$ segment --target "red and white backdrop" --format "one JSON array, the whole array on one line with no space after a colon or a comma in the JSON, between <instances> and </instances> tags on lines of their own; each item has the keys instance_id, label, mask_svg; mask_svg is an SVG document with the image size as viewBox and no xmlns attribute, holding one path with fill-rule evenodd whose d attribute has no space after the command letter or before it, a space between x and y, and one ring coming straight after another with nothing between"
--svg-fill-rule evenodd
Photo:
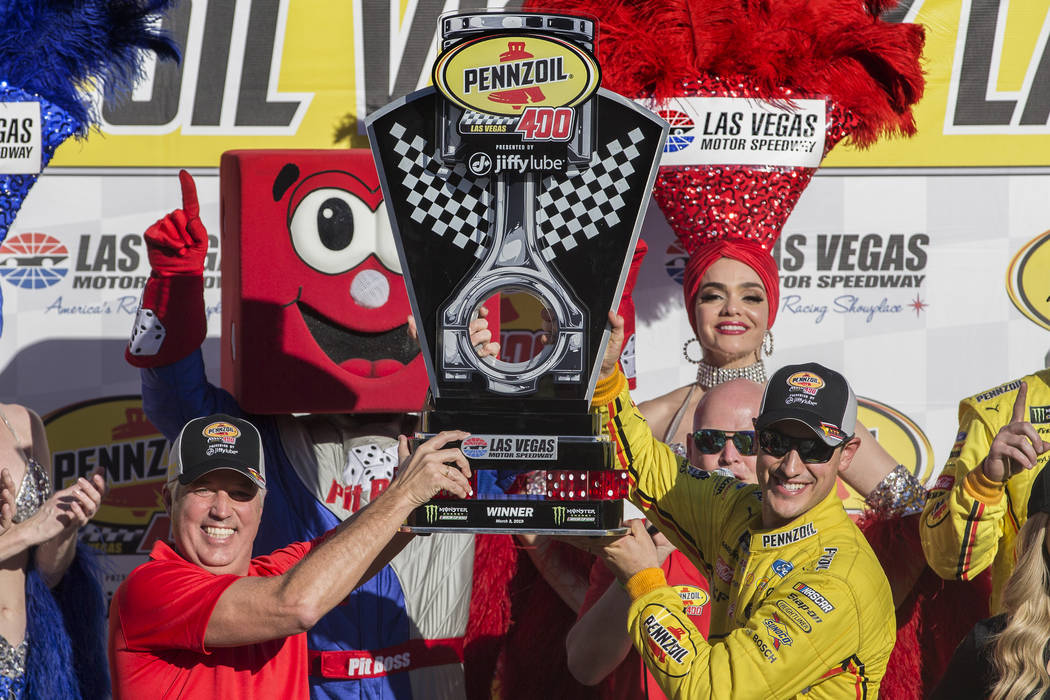
<instances>
[{"instance_id":1,"label":"red and white backdrop","mask_svg":"<svg viewBox=\"0 0 1050 700\"><path fill-rule=\"evenodd\" d=\"M64 144L26 201L0 252L4 322L0 345L0 396L28 404L47 417L58 482L94 464L106 465L113 487L98 521L84 536L111 554L126 555L114 582L167 530L157 492L164 474L164 442L140 413L138 373L124 363L122 353L148 267L140 233L180 201L175 171L184 166L197 176L204 221L217 245L205 272L210 335L204 349L213 380L218 382L219 258L218 162L222 151L238 148L367 148L361 121L368 112L428 82L437 18L444 11L484 5L484 1L445 2L239 0L221 3L184 0L170 23L186 54L182 65L152 69L129 103L101 106L105 126L86 141ZM897 17L927 24L927 93L917 110L919 136L885 143L863 152L841 146L828 158L787 224L778 249L783 281L772 365L813 359L842 370L868 402L863 418L898 457L927 479L938 471L953 441L958 398L1043 367L1050 344L1050 138L1050 11L1038 0L912 0ZM639 318L637 400L657 395L691 380L693 367L683 362L680 346L690 337L679 286L683 260L658 209L650 208L642 235L650 245L635 295Z\"/></svg>"}]
</instances>

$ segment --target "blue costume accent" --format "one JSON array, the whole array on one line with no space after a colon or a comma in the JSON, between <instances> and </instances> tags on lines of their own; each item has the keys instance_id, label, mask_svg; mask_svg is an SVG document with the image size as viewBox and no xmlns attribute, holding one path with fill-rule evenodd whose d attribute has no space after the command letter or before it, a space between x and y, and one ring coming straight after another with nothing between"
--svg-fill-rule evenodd
<instances>
[{"instance_id":1,"label":"blue costume accent","mask_svg":"<svg viewBox=\"0 0 1050 700\"><path fill-rule=\"evenodd\" d=\"M201 352L197 350L185 358L166 366L141 370L143 405L148 418L170 440L175 438L185 422L195 417L220 412L250 419L261 432L265 454L267 489L262 521L255 543L254 556L266 554L291 542L311 539L336 526L339 520L313 496L300 480L282 446L274 416L246 415L231 395L207 382ZM308 634L308 647L313 650L377 650L407 642L412 631L401 583L391 567L386 565L374 578L363 584L348 597L347 603L333 608ZM394 673L387 676L356 680L310 677L311 695L315 698L341 698L350 700L412 698L409 673Z\"/></svg>"},{"instance_id":2,"label":"blue costume accent","mask_svg":"<svg viewBox=\"0 0 1050 700\"><path fill-rule=\"evenodd\" d=\"M144 50L154 51L160 59L178 60L179 52L172 40L156 30L155 19L173 4L172 0L127 0L119 3L106 0L79 0L75 2L57 2L53 0L0 0L0 102L39 102L41 115L41 141L40 168L46 167L58 147L73 134L85 135L89 127L97 122L89 96L90 89L103 83L108 94L129 93L139 77ZM0 174L0 243L4 240L26 196L38 177L36 173L23 174Z\"/></svg>"},{"instance_id":3,"label":"blue costume accent","mask_svg":"<svg viewBox=\"0 0 1050 700\"><path fill-rule=\"evenodd\" d=\"M26 636L30 641L24 680L26 698L61 698L73 700L103 698L109 696L110 686L105 649L106 621L106 602L99 580L94 550L85 545L78 545L75 558L56 589L50 590L33 567L28 568L26 580Z\"/></svg>"}]
</instances>

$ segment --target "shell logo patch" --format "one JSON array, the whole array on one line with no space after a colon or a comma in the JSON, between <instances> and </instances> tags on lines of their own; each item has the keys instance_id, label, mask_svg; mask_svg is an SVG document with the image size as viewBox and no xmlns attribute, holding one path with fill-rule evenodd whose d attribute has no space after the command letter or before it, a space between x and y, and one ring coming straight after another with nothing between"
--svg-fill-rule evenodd
<instances>
[{"instance_id":1,"label":"shell logo patch","mask_svg":"<svg viewBox=\"0 0 1050 700\"><path fill-rule=\"evenodd\" d=\"M787 379L788 385L800 389L810 395L815 395L825 386L825 382L820 376L808 371L801 371L790 375Z\"/></svg>"},{"instance_id":2,"label":"shell logo patch","mask_svg":"<svg viewBox=\"0 0 1050 700\"><path fill-rule=\"evenodd\" d=\"M236 442L236 440L241 434L240 430L235 426L227 422L220 421L207 425L202 431L203 436L210 439L218 439L225 443L232 444Z\"/></svg>"},{"instance_id":3,"label":"shell logo patch","mask_svg":"<svg viewBox=\"0 0 1050 700\"><path fill-rule=\"evenodd\" d=\"M583 49L555 37L526 34L499 34L481 37L455 45L436 60L433 71L433 83L446 98L467 110L495 115L518 116L525 106L574 107L592 96L599 86L600 70L597 61Z\"/></svg>"}]
</instances>

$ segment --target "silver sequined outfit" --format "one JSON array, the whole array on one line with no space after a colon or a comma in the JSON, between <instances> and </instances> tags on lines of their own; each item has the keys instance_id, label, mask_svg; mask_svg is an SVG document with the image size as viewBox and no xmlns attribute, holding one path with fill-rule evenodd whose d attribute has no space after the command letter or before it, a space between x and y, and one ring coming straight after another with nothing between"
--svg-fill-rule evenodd
<instances>
[{"instance_id":1,"label":"silver sequined outfit","mask_svg":"<svg viewBox=\"0 0 1050 700\"><path fill-rule=\"evenodd\" d=\"M26 465L26 471L16 495L14 522L19 523L34 515L52 492L48 474L35 458L24 453L18 434L1 410L0 418L13 437L15 447ZM17 646L12 646L7 639L0 635L0 687L4 700L22 697L25 684L25 666L29 643L28 636Z\"/></svg>"},{"instance_id":2,"label":"silver sequined outfit","mask_svg":"<svg viewBox=\"0 0 1050 700\"><path fill-rule=\"evenodd\" d=\"M883 519L887 518L902 517L923 512L926 496L926 490L914 475L902 465L897 465L873 490L866 499L869 506L876 515Z\"/></svg>"}]
</instances>

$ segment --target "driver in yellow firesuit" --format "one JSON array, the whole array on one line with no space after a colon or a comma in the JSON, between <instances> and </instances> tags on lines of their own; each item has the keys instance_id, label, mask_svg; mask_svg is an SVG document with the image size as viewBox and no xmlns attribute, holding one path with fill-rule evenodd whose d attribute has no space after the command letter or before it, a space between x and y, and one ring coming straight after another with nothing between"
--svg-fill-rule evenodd
<instances>
[{"instance_id":1,"label":"driver in yellow firesuit","mask_svg":"<svg viewBox=\"0 0 1050 700\"><path fill-rule=\"evenodd\" d=\"M633 599L627 622L637 650L670 698L875 698L895 640L894 608L887 579L866 540L846 514L835 491L836 475L847 468L860 442L853 434L856 421L856 398L843 376L816 363L788 366L777 371L768 382L757 422L757 486L695 469L654 438L632 400L615 362L622 322L612 313L613 335L592 404L597 409L631 479L631 498L655 525L709 577L712 603L709 640L701 635L684 612L680 596L666 584L652 541L640 521L630 521L631 533L605 544L601 553Z\"/></svg>"}]
</instances>

